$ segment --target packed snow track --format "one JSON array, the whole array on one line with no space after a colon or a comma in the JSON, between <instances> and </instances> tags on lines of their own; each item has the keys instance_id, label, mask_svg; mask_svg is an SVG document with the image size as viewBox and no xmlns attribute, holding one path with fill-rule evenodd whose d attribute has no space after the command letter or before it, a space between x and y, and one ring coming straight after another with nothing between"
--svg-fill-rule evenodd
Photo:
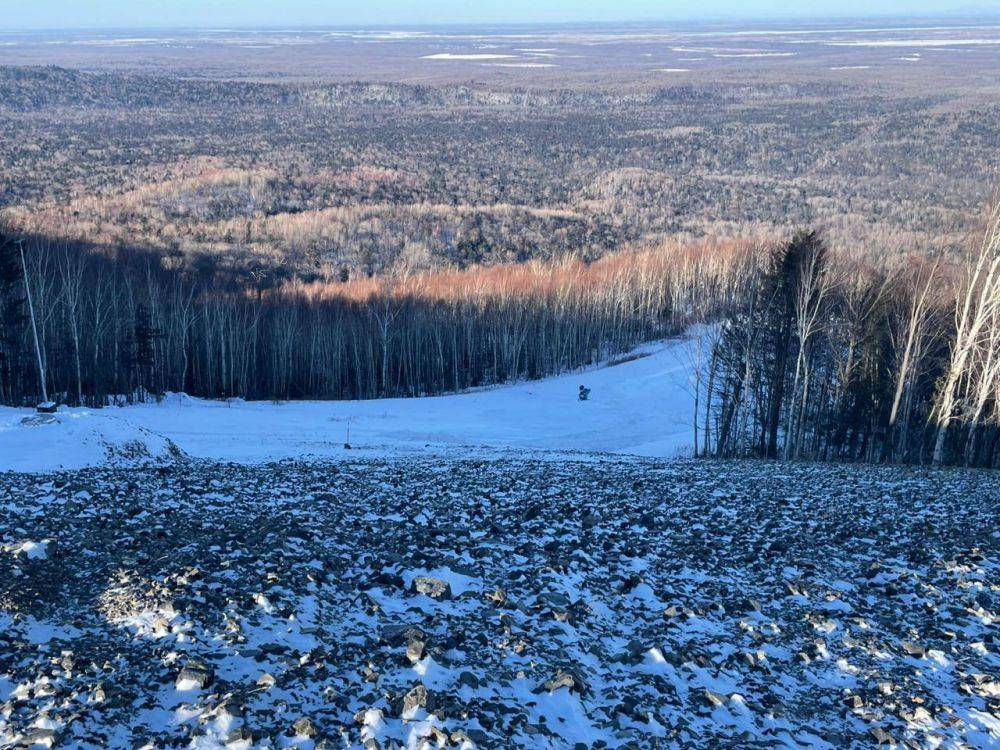
<instances>
[{"instance_id":1,"label":"packed snow track","mask_svg":"<svg viewBox=\"0 0 1000 750\"><path fill-rule=\"evenodd\" d=\"M56 415L35 415L29 410L0 407L0 470L40 472L103 465L136 465L169 461L181 456L247 463L302 457L341 458L346 456L510 454L617 453L661 457L690 453L693 440L693 396L689 381L691 346L684 340L650 344L607 366L541 380L498 386L454 395L357 401L292 401L286 402L208 401L170 393L161 402L99 409L63 408ZM578 401L579 384L592 388L590 401Z\"/></svg>"}]
</instances>

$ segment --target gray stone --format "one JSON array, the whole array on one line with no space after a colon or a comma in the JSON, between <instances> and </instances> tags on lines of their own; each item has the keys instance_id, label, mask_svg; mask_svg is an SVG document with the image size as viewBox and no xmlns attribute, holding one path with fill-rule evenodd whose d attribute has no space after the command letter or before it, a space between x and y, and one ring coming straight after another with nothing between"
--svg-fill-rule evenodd
<instances>
[{"instance_id":1,"label":"gray stone","mask_svg":"<svg viewBox=\"0 0 1000 750\"><path fill-rule=\"evenodd\" d=\"M276 683L275 677L269 673L265 672L256 681L257 686L266 689L273 687Z\"/></svg>"},{"instance_id":2,"label":"gray stone","mask_svg":"<svg viewBox=\"0 0 1000 750\"><path fill-rule=\"evenodd\" d=\"M569 670L560 670L550 679L546 681L534 691L536 692L552 692L564 687L579 694L585 693L585 687L581 679Z\"/></svg>"},{"instance_id":3,"label":"gray stone","mask_svg":"<svg viewBox=\"0 0 1000 750\"><path fill-rule=\"evenodd\" d=\"M403 699L402 712L406 714L418 708L427 706L429 695L427 689L423 685L419 684L406 693Z\"/></svg>"},{"instance_id":4,"label":"gray stone","mask_svg":"<svg viewBox=\"0 0 1000 750\"><path fill-rule=\"evenodd\" d=\"M452 598L452 591L449 583L439 578L431 576L420 575L415 577L412 581L411 586L411 592L422 594L437 600L446 600Z\"/></svg>"},{"instance_id":5,"label":"gray stone","mask_svg":"<svg viewBox=\"0 0 1000 750\"><path fill-rule=\"evenodd\" d=\"M244 742L253 742L253 733L246 727L241 727L232 731L225 737L225 745L232 745Z\"/></svg>"},{"instance_id":6,"label":"gray stone","mask_svg":"<svg viewBox=\"0 0 1000 750\"><path fill-rule=\"evenodd\" d=\"M312 721L306 717L298 718L293 724L292 729L296 736L311 738L317 735L318 731Z\"/></svg>"},{"instance_id":7,"label":"gray stone","mask_svg":"<svg viewBox=\"0 0 1000 750\"><path fill-rule=\"evenodd\" d=\"M201 662L194 660L190 660L178 675L177 681L178 687L181 683L188 682L194 683L198 688L203 689L207 687L212 683L214 676L213 671L206 665Z\"/></svg>"}]
</instances>

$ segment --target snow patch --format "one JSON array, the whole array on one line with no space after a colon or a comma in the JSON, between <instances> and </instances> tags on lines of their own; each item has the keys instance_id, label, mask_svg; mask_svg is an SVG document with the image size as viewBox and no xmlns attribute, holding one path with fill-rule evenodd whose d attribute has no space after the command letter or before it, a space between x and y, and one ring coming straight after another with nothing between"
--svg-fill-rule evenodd
<instances>
[{"instance_id":1,"label":"snow patch","mask_svg":"<svg viewBox=\"0 0 1000 750\"><path fill-rule=\"evenodd\" d=\"M539 68L550 68L557 67L553 64L547 63L489 63L489 67L519 68L536 69Z\"/></svg>"},{"instance_id":2,"label":"snow patch","mask_svg":"<svg viewBox=\"0 0 1000 750\"><path fill-rule=\"evenodd\" d=\"M50 540L44 540L37 542L31 540L6 546L4 549L12 554L16 557L22 557L29 560L42 560L47 559Z\"/></svg>"},{"instance_id":3,"label":"snow patch","mask_svg":"<svg viewBox=\"0 0 1000 750\"><path fill-rule=\"evenodd\" d=\"M870 40L840 41L825 42L826 46L843 47L942 47L967 46L995 46L1000 45L1000 38L994 39L985 38L975 39L892 39Z\"/></svg>"},{"instance_id":4,"label":"snow patch","mask_svg":"<svg viewBox=\"0 0 1000 750\"><path fill-rule=\"evenodd\" d=\"M779 58L795 56L798 53L788 52L755 52L751 53L716 53L713 57L720 58Z\"/></svg>"},{"instance_id":5,"label":"snow patch","mask_svg":"<svg viewBox=\"0 0 1000 750\"><path fill-rule=\"evenodd\" d=\"M0 407L0 471L37 472L77 469L95 465L129 466L163 462L181 458L183 454L170 439L130 419L124 410L115 408L93 410L85 408L70 409L62 408L56 414L32 414L26 410ZM130 410L129 417L137 413Z\"/></svg>"}]
</instances>

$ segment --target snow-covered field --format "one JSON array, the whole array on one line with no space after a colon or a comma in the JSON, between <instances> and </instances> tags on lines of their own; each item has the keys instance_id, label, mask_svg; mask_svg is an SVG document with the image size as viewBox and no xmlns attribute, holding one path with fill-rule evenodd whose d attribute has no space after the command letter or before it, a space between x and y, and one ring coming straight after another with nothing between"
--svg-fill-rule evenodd
<instances>
[{"instance_id":1,"label":"snow-covered field","mask_svg":"<svg viewBox=\"0 0 1000 750\"><path fill-rule=\"evenodd\" d=\"M467 453L474 450L503 451L621 453L665 457L691 451L693 399L688 381L688 344L676 341L649 346L636 352L630 361L581 373L440 397L346 402L226 402L197 400L175 393L161 403L102 409L64 409L52 417L34 414L29 410L0 407L0 471L38 472L146 460L165 460L184 453L188 457L243 462L312 457L341 458L360 451L367 456L394 453ZM576 396L580 383L592 388L591 400L581 403Z\"/></svg>"},{"instance_id":2,"label":"snow-covered field","mask_svg":"<svg viewBox=\"0 0 1000 750\"><path fill-rule=\"evenodd\" d=\"M575 462L394 457L332 462L287 461L263 466L196 462L138 469L104 468L49 475L8 475L0 492L0 745L82 748L600 748L990 748L1000 744L997 482L990 473L628 458Z\"/></svg>"},{"instance_id":3,"label":"snow-covered field","mask_svg":"<svg viewBox=\"0 0 1000 750\"><path fill-rule=\"evenodd\" d=\"M434 60L465 61L480 61L485 60L508 59L516 57L515 55L506 54L484 53L463 54L451 53L438 53L425 56L421 59Z\"/></svg>"}]
</instances>

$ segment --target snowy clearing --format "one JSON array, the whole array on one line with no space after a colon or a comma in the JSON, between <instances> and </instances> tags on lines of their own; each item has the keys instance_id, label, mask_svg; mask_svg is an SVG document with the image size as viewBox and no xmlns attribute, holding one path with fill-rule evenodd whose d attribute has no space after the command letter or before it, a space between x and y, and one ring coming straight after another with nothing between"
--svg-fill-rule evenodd
<instances>
[{"instance_id":1,"label":"snowy clearing","mask_svg":"<svg viewBox=\"0 0 1000 750\"><path fill-rule=\"evenodd\" d=\"M556 65L549 63L487 63L486 65L493 67L516 68L525 68L532 69L551 68L556 67Z\"/></svg>"},{"instance_id":2,"label":"snowy clearing","mask_svg":"<svg viewBox=\"0 0 1000 750\"><path fill-rule=\"evenodd\" d=\"M489 53L473 53L469 54L449 53L438 53L424 56L420 59L431 60L470 61L505 59L517 58L517 55Z\"/></svg>"},{"instance_id":3,"label":"snowy clearing","mask_svg":"<svg viewBox=\"0 0 1000 750\"><path fill-rule=\"evenodd\" d=\"M956 38L952 39L944 38L935 39L925 38L917 39L889 39L845 41L834 41L824 42L826 46L843 47L945 47L968 46L993 46L1000 45L1000 38L988 38L980 39Z\"/></svg>"},{"instance_id":4,"label":"snowy clearing","mask_svg":"<svg viewBox=\"0 0 1000 750\"><path fill-rule=\"evenodd\" d=\"M788 52L754 52L752 53L734 53L730 54L722 53L713 54L717 58L772 58L793 57L798 53Z\"/></svg>"},{"instance_id":5,"label":"snowy clearing","mask_svg":"<svg viewBox=\"0 0 1000 750\"><path fill-rule=\"evenodd\" d=\"M217 748L636 748L993 748L1000 744L1000 645L996 620L1000 600L996 476L987 472L626 458L580 463L408 458L313 463L290 461L262 466L193 463L137 469L102 468L47 476L14 475L0 487L0 539L22 546L26 533L46 541L46 555L0 554L0 747L60 746L83 750L166 747Z\"/></svg>"},{"instance_id":6,"label":"snowy clearing","mask_svg":"<svg viewBox=\"0 0 1000 750\"><path fill-rule=\"evenodd\" d=\"M363 401L282 402L205 401L178 394L168 395L162 403L100 409L61 409L57 415L36 415L28 409L0 408L0 471L42 472L99 465L159 462L179 456L241 462L310 457L339 458L357 454L468 452L477 449L500 451L623 453L669 458L691 450L693 399L688 382L688 350L686 342L674 341L650 345L633 353L629 361L584 372L447 396ZM579 402L577 390L581 383L592 389L590 401Z\"/></svg>"}]
</instances>

